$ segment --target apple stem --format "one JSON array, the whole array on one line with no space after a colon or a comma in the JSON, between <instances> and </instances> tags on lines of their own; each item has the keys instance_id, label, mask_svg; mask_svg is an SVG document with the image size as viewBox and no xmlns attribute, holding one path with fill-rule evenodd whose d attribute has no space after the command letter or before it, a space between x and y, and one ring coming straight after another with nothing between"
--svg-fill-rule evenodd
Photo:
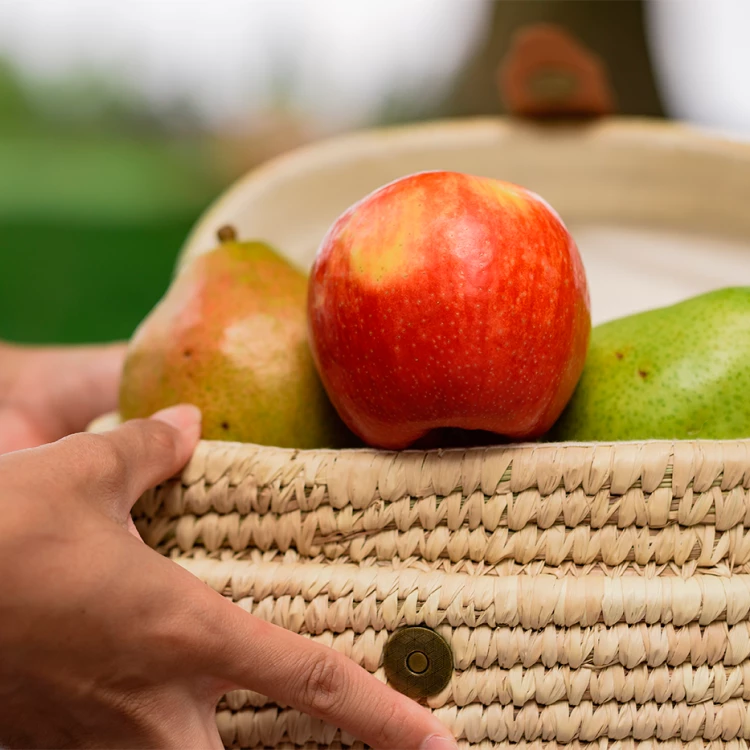
<instances>
[{"instance_id":1,"label":"apple stem","mask_svg":"<svg viewBox=\"0 0 750 750\"><path fill-rule=\"evenodd\" d=\"M222 243L228 242L232 242L236 241L237 237L237 233L235 228L231 225L225 225L218 229L217 234L218 239Z\"/></svg>"}]
</instances>

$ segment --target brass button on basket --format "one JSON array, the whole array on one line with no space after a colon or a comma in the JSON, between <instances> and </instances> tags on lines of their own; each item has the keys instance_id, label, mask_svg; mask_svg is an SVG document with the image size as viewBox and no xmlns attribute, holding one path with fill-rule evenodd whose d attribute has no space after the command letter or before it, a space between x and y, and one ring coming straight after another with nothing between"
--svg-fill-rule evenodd
<instances>
[{"instance_id":1,"label":"brass button on basket","mask_svg":"<svg viewBox=\"0 0 750 750\"><path fill-rule=\"evenodd\" d=\"M453 669L453 656L450 646L436 631L423 626L409 626L395 631L386 643L383 656L385 672L389 683L400 692L411 698L425 698L441 692L450 682Z\"/></svg>"}]
</instances>

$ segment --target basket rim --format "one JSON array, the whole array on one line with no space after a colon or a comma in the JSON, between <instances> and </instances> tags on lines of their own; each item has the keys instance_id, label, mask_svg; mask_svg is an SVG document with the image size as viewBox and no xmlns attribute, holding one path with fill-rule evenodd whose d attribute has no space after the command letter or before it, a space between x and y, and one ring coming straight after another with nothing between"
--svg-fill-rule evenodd
<instances>
[{"instance_id":1,"label":"basket rim","mask_svg":"<svg viewBox=\"0 0 750 750\"><path fill-rule=\"evenodd\" d=\"M457 137L473 133L479 138L493 135L517 133L526 135L565 138L584 132L588 141L615 147L638 143L653 145L668 138L669 149L677 149L710 151L714 155L750 163L750 142L729 139L718 132L685 122L638 116L610 116L594 121L573 122L563 119L541 122L504 115L440 118L422 122L370 127L325 137L289 150L257 165L238 178L207 207L194 223L179 252L174 271L176 275L188 260L203 228L208 224L215 224L225 205L234 201L242 192L263 190L265 185L284 179L290 173L348 159L351 153L374 147L385 139L394 147L403 148L415 137L430 139L446 134Z\"/></svg>"}]
</instances>

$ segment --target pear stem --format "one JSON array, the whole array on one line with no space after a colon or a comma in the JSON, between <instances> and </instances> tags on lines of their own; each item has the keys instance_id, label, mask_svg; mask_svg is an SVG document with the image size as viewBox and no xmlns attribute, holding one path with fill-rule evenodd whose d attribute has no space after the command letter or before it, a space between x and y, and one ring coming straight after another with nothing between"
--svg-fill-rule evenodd
<instances>
[{"instance_id":1,"label":"pear stem","mask_svg":"<svg viewBox=\"0 0 750 750\"><path fill-rule=\"evenodd\" d=\"M236 241L237 237L237 233L235 227L231 225L225 225L218 229L217 234L218 238L221 243L232 242Z\"/></svg>"}]
</instances>

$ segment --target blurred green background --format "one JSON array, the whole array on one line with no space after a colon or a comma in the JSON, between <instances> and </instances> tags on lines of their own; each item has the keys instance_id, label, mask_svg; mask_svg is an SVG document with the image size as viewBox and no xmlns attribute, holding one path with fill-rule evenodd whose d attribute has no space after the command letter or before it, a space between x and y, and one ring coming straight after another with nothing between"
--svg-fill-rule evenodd
<instances>
[{"instance_id":1,"label":"blurred green background","mask_svg":"<svg viewBox=\"0 0 750 750\"><path fill-rule=\"evenodd\" d=\"M529 23L554 22L563 25L607 61L621 113L657 114L661 113L647 56L641 2L442 0L386 0L363 4L331 0L309 3L298 0L180 3L101 0L95 7L81 0L6 0L0 6L0 339L24 342L85 342L127 338L166 290L178 250L201 213L235 178L262 161L303 143L352 128L446 116L468 116L503 112L503 104L496 85L496 71L516 29Z\"/></svg>"},{"instance_id":2,"label":"blurred green background","mask_svg":"<svg viewBox=\"0 0 750 750\"><path fill-rule=\"evenodd\" d=\"M118 98L116 86L94 85L75 77L54 84L53 93L72 107L79 98L95 106L71 123L33 104L50 91L38 91L6 62L0 68L0 338L28 342L67 342L100 341L126 338L167 287L177 252L195 219L225 183L205 136L176 134L156 120L148 120L146 103Z\"/></svg>"}]
</instances>

